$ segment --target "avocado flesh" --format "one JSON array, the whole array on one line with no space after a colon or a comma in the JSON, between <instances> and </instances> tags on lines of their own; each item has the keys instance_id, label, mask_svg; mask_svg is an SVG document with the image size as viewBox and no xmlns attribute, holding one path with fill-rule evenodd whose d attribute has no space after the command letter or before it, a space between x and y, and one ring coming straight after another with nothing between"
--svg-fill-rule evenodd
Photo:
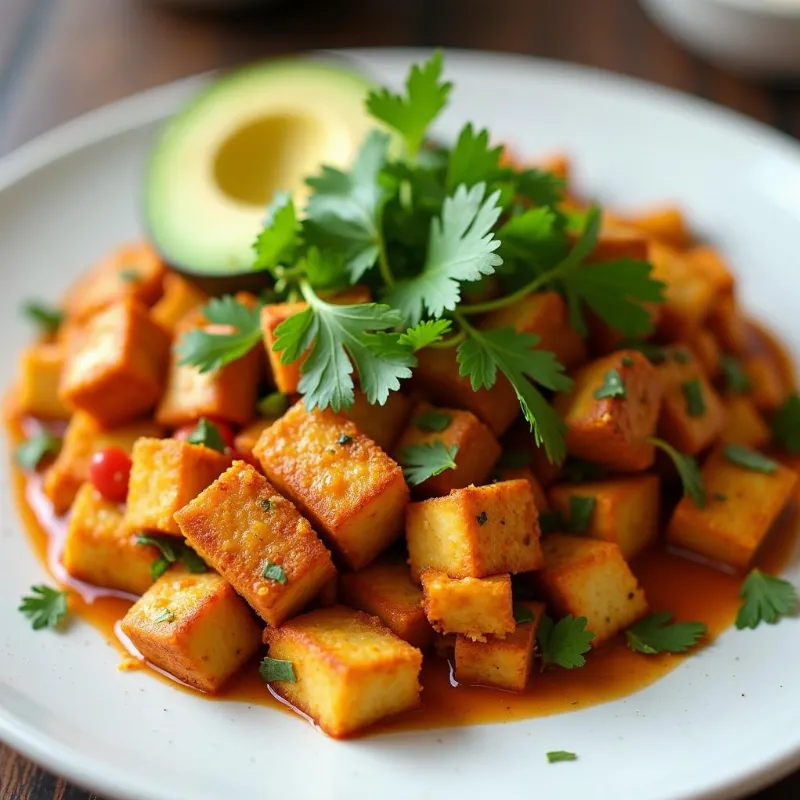
<instances>
[{"instance_id":1,"label":"avocado flesh","mask_svg":"<svg viewBox=\"0 0 800 800\"><path fill-rule=\"evenodd\" d=\"M292 191L298 208L303 208L308 191L304 178L319 171L322 164L346 169L373 123L363 105L370 83L362 76L338 64L318 59L300 59L265 63L242 69L215 81L167 123L152 152L145 187L145 220L151 239L170 265L188 274L229 276L248 271L253 258L252 246L274 192L283 188Z\"/></svg>"}]
</instances>

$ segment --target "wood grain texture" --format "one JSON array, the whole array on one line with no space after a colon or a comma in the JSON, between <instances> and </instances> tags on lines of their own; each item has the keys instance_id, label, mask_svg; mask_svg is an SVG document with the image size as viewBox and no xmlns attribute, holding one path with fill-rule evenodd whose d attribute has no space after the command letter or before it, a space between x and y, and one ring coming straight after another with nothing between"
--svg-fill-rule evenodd
<instances>
[{"instance_id":1,"label":"wood grain texture","mask_svg":"<svg viewBox=\"0 0 800 800\"><path fill-rule=\"evenodd\" d=\"M177 13L147 0L0 0L0 154L80 113L141 90L201 71L232 66L255 59L311 48L361 46L446 46L526 53L608 69L704 97L779 128L800 137L800 87L789 85L770 87L741 80L689 54L650 23L634 0L491 0L289 0L271 9L222 15ZM88 800L95 797L47 773L0 744L0 800ZM800 795L800 774L758 795L758 800L796 800Z\"/></svg>"}]
</instances>

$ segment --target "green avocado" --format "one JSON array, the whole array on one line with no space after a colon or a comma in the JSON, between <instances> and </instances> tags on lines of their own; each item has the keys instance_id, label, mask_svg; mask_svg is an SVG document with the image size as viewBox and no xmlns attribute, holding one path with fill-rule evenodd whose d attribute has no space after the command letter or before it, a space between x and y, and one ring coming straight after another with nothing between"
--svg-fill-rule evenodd
<instances>
[{"instance_id":1,"label":"green avocado","mask_svg":"<svg viewBox=\"0 0 800 800\"><path fill-rule=\"evenodd\" d=\"M248 272L253 256L251 246L261 226L267 206L277 190L290 189L299 208L303 207L308 191L303 178L318 171L322 164L346 168L372 125L364 104L370 84L363 76L336 62L308 58L267 62L241 69L214 81L168 122L154 147L147 172L145 191L145 220L152 241L170 266L190 275L226 278Z\"/></svg>"}]
</instances>

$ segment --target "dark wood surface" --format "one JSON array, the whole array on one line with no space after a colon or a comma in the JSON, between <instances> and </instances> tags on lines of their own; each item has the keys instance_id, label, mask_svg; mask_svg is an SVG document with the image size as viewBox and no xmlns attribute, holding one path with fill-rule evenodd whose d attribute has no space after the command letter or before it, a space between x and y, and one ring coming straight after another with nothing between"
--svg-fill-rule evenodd
<instances>
[{"instance_id":1,"label":"dark wood surface","mask_svg":"<svg viewBox=\"0 0 800 800\"><path fill-rule=\"evenodd\" d=\"M290 0L255 11L221 14L176 12L144 0L0 0L0 154L76 115L135 92L205 70L238 64L256 58L318 47L438 45L525 53L590 65L632 75L705 97L800 137L800 87L789 85L765 85L744 81L685 52L648 21L634 0L325 0ZM0 744L0 800L86 800L93 796L47 773ZM757 796L761 800L796 800L800 795L800 773Z\"/></svg>"}]
</instances>

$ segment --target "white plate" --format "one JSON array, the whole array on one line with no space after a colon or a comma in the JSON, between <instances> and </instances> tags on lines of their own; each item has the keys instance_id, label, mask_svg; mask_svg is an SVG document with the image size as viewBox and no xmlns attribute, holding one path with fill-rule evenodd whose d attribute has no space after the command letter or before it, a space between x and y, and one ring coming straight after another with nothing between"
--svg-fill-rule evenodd
<instances>
[{"instance_id":1,"label":"white plate","mask_svg":"<svg viewBox=\"0 0 800 800\"><path fill-rule=\"evenodd\" d=\"M345 743L329 740L298 719L259 708L201 701L140 674L117 672L119 655L80 621L65 634L34 633L15 609L21 594L44 578L12 508L4 469L0 542L0 737L49 768L109 796L145 800L263 797L406 800L418 798L637 798L641 800L741 796L800 766L799 685L800 619L748 632L730 632L655 685L626 699L571 714L514 723L372 737ZM615 204L629 205L665 199L679 200L701 231L721 243L735 266L747 306L768 321L798 354L800 350L798 243L800 239L800 150L786 138L734 115L664 90L589 70L507 56L454 53L447 57L447 74L457 84L440 132L451 137L468 118L489 126L497 137L514 143L527 155L563 148L577 156L580 185ZM140 233L138 207L142 164L158 123L198 86L192 81L157 90L94 113L27 146L0 163L0 246L3 286L0 296L0 377L6 385L14 373L17 354L29 333L17 314L20 301L30 295L55 300L73 276L102 251ZM362 52L366 67L398 85L415 52ZM548 766L544 753L561 748L579 753L579 762ZM797 560L789 573L800 580Z\"/></svg>"}]
</instances>

